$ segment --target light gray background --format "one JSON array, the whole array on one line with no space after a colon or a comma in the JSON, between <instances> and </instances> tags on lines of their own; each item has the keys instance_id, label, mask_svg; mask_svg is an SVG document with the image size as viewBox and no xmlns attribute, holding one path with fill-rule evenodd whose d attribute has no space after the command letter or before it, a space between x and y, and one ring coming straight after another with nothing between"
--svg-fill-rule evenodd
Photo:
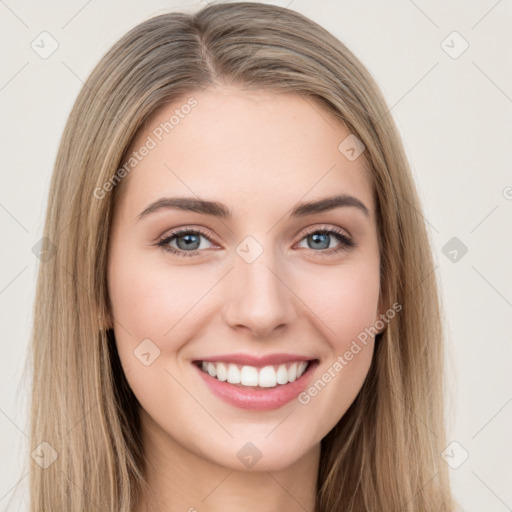
<instances>
[{"instance_id":1,"label":"light gray background","mask_svg":"<svg viewBox=\"0 0 512 512\"><path fill-rule=\"evenodd\" d=\"M512 140L512 0L450 1L401 0L391 1L333 1L277 0L271 3L287 6L310 17L345 42L370 70L383 92L400 129L423 204L436 259L436 274L441 285L446 321L447 346L449 442L454 441L445 454L451 472L453 492L465 511L512 511L512 390L510 374L511 357L512 275L510 267L512 252L512 179L510 151ZM86 77L107 49L130 28L152 16L176 9L194 10L205 2L74 1L50 2L0 0L0 31L2 62L0 73L0 117L1 162L0 219L3 252L0 273L0 299L2 334L0 365L0 440L2 451L0 474L0 510L28 510L28 465L22 465L23 454L36 448L28 446L28 422L29 376L22 375L27 352L38 261L31 249L41 239L50 177L61 133L72 105ZM45 60L30 47L45 30L58 42L58 49ZM454 262L446 245L455 236L469 251ZM455 59L464 42L452 32L457 31L470 47Z\"/></svg>"}]
</instances>

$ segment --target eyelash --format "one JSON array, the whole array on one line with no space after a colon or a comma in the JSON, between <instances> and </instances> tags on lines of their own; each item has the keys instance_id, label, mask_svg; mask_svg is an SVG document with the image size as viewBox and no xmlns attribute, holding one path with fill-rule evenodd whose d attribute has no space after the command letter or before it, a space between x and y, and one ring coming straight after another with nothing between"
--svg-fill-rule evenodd
<instances>
[{"instance_id":1,"label":"eyelash","mask_svg":"<svg viewBox=\"0 0 512 512\"><path fill-rule=\"evenodd\" d=\"M340 230L332 227L324 229L322 228L315 227L311 228L307 228L299 242L308 236L317 233L335 235L338 239L340 243L339 247L317 251L313 251L321 254L322 255L329 255L357 247L358 244L353 240L347 236ZM201 235L212 243L213 243L207 233L197 228L192 229L186 228L182 228L167 235L155 244L166 251L181 257L189 257L197 255L202 250L186 251L173 248L168 245L172 240L184 234L188 234Z\"/></svg>"}]
</instances>

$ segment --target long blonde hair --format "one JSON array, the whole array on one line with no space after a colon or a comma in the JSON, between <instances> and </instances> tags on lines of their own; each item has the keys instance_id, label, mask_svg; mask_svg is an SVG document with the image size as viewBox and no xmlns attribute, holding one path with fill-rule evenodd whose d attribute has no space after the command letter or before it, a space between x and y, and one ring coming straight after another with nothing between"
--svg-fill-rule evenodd
<instances>
[{"instance_id":1,"label":"long blonde hair","mask_svg":"<svg viewBox=\"0 0 512 512\"><path fill-rule=\"evenodd\" d=\"M77 98L63 134L52 179L44 233L47 251L39 270L31 351L33 374L31 413L31 450L40 449L47 467L30 460L31 512L62 510L77 511L97 509L132 512L144 487L144 455L141 447L137 403L120 366L112 331L101 327L110 310L106 279L110 222L119 186L99 199L97 191L116 174L137 131L158 107L220 82L245 88L294 93L325 107L365 144L364 156L374 192L381 254L381 290L383 305L401 304L402 310L377 337L373 362L359 395L333 430L322 441L315 512L353 511L452 512L453 506L446 465L440 456L445 444L443 401L443 345L439 299L430 246L420 203L398 132L383 98L370 74L345 45L320 26L293 10L258 3L240 2L210 5L194 14L172 13L157 16L138 25L115 44L94 69Z\"/></svg>"}]
</instances>

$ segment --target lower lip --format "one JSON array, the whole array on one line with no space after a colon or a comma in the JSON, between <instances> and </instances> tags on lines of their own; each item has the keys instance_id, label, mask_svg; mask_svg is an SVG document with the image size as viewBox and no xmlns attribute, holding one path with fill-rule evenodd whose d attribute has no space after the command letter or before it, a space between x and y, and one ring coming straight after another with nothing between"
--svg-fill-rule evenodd
<instances>
[{"instance_id":1,"label":"lower lip","mask_svg":"<svg viewBox=\"0 0 512 512\"><path fill-rule=\"evenodd\" d=\"M318 365L318 361L313 361L308 367L305 373L293 382L271 388L262 388L256 389L248 387L247 388L241 387L231 384L226 381L222 382L200 369L197 365L193 364L203 380L214 394L226 402L238 408L259 411L273 410L282 407L296 398L299 394L305 390L313 372L314 368Z\"/></svg>"}]
</instances>

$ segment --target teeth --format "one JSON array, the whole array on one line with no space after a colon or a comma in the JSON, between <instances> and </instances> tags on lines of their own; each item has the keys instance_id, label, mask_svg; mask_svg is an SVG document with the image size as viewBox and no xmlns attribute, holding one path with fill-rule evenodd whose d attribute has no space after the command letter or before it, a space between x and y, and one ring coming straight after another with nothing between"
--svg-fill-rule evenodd
<instances>
[{"instance_id":1,"label":"teeth","mask_svg":"<svg viewBox=\"0 0 512 512\"><path fill-rule=\"evenodd\" d=\"M222 363L218 363L216 366L216 370L217 374L216 376L218 380L222 381L226 381L227 379L228 371L226 366Z\"/></svg>"},{"instance_id":2,"label":"teeth","mask_svg":"<svg viewBox=\"0 0 512 512\"><path fill-rule=\"evenodd\" d=\"M276 379L278 384L284 384L288 383L288 373L285 365L281 364L279 367L276 374Z\"/></svg>"},{"instance_id":3,"label":"teeth","mask_svg":"<svg viewBox=\"0 0 512 512\"><path fill-rule=\"evenodd\" d=\"M289 368L288 373L288 380L291 382L295 381L297 377L297 364L295 363Z\"/></svg>"},{"instance_id":4,"label":"teeth","mask_svg":"<svg viewBox=\"0 0 512 512\"><path fill-rule=\"evenodd\" d=\"M266 366L260 369L255 367L246 365L241 367L237 365L219 362L218 363L206 362L201 362L201 369L211 376L216 378L221 381L226 381L232 384L240 384L243 386L270 388L292 382L299 378L305 371L308 363L305 361L291 363L288 367L284 364L277 366Z\"/></svg>"},{"instance_id":5,"label":"teeth","mask_svg":"<svg viewBox=\"0 0 512 512\"><path fill-rule=\"evenodd\" d=\"M277 382L277 374L272 366L266 366L260 370L259 375L258 385L261 387L272 387L276 386Z\"/></svg>"},{"instance_id":6,"label":"teeth","mask_svg":"<svg viewBox=\"0 0 512 512\"><path fill-rule=\"evenodd\" d=\"M217 366L212 363L207 363L207 370L210 376L215 377L216 377L217 373L216 367Z\"/></svg>"},{"instance_id":7,"label":"teeth","mask_svg":"<svg viewBox=\"0 0 512 512\"><path fill-rule=\"evenodd\" d=\"M228 382L232 384L237 384L241 382L240 371L237 366L233 364L229 364L227 374L227 382Z\"/></svg>"},{"instance_id":8,"label":"teeth","mask_svg":"<svg viewBox=\"0 0 512 512\"><path fill-rule=\"evenodd\" d=\"M245 386L258 386L258 371L255 367L249 366L243 366L240 373L240 383Z\"/></svg>"}]
</instances>

